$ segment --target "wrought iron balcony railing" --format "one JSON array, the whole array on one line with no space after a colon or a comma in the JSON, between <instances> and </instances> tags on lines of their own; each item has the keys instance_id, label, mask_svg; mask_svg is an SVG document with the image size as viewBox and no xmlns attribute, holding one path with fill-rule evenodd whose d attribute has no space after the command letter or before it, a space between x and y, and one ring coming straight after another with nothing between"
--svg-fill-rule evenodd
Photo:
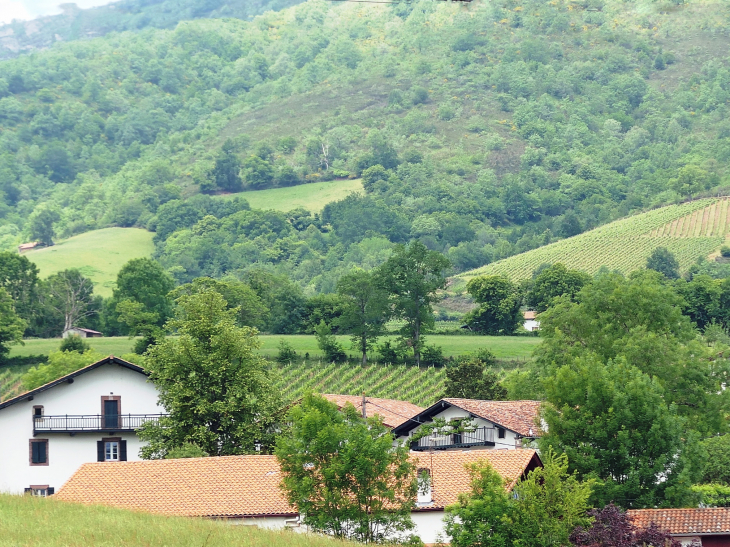
<instances>
[{"instance_id":1,"label":"wrought iron balcony railing","mask_svg":"<svg viewBox=\"0 0 730 547\"><path fill-rule=\"evenodd\" d=\"M418 451L423 451L432 449L437 450L478 446L495 446L494 437L495 428L491 427L480 427L473 431L446 435L432 434L411 443L411 450Z\"/></svg>"},{"instance_id":2,"label":"wrought iron balcony railing","mask_svg":"<svg viewBox=\"0 0 730 547\"><path fill-rule=\"evenodd\" d=\"M162 414L122 414L118 415L65 415L33 416L34 433L61 432L111 432L134 431L147 422L158 422L160 418L166 416Z\"/></svg>"}]
</instances>

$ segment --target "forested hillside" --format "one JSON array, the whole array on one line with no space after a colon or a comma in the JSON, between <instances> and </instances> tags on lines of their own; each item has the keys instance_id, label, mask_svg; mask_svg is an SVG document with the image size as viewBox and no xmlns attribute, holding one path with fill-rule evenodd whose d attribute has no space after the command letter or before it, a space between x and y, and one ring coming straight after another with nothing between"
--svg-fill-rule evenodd
<instances>
[{"instance_id":1,"label":"forested hillside","mask_svg":"<svg viewBox=\"0 0 730 547\"><path fill-rule=\"evenodd\" d=\"M269 10L278 10L297 4L301 0L247 0L243 2L227 2L223 0L122 0L102 6L82 10L73 3L62 3L62 14L42 17L29 21L17 21L0 26L0 60L46 48L57 42L96 37L112 32L133 31L149 28L173 28L181 21L202 18L217 18L228 17L247 19Z\"/></svg>"},{"instance_id":2,"label":"forested hillside","mask_svg":"<svg viewBox=\"0 0 730 547\"><path fill-rule=\"evenodd\" d=\"M36 234L37 227L52 224L57 238L109 226L139 226L155 231L156 256L180 284L201 275L221 276L261 268L284 274L311 292L331 292L339 276L354 265L375 266L387 257L393 244L416 238L450 258L456 272L473 268L564 238L649 207L722 191L729 184L730 6L725 2L702 0L680 5L664 2L501 0L465 4L430 1L385 5L312 1L251 20L209 19L182 22L173 30L145 30L55 45L52 49L0 63L0 184L5 202L0 209L0 245L6 249ZM230 200L216 194L362 176L365 193L328 204L320 214L251 210L243 193Z\"/></svg>"}]
</instances>

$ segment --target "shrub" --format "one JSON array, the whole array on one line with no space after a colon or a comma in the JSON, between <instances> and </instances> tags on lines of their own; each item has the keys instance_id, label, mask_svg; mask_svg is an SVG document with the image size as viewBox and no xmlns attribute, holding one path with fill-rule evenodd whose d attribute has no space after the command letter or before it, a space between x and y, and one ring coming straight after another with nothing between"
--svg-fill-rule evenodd
<instances>
[{"instance_id":1,"label":"shrub","mask_svg":"<svg viewBox=\"0 0 730 547\"><path fill-rule=\"evenodd\" d=\"M278 353L276 359L279 363L290 363L296 360L297 354L292 345L282 338L279 342L278 347Z\"/></svg>"},{"instance_id":2,"label":"shrub","mask_svg":"<svg viewBox=\"0 0 730 547\"><path fill-rule=\"evenodd\" d=\"M441 367L445 365L445 360L441 346L425 346L421 354L421 362L423 365L430 366Z\"/></svg>"},{"instance_id":3,"label":"shrub","mask_svg":"<svg viewBox=\"0 0 730 547\"><path fill-rule=\"evenodd\" d=\"M730 246L725 246L725 245L721 247L720 252L722 257L730 257Z\"/></svg>"},{"instance_id":4,"label":"shrub","mask_svg":"<svg viewBox=\"0 0 730 547\"><path fill-rule=\"evenodd\" d=\"M390 341L385 341L377 347L381 362L385 363L394 364L400 362L402 358L402 356L398 349L392 345Z\"/></svg>"},{"instance_id":5,"label":"shrub","mask_svg":"<svg viewBox=\"0 0 730 547\"><path fill-rule=\"evenodd\" d=\"M328 362L342 362L346 360L347 356L343 349L342 345L337 341L335 336L332 335L330 327L322 319L319 325L315 328L315 332L319 349L323 352L325 360Z\"/></svg>"},{"instance_id":6,"label":"shrub","mask_svg":"<svg viewBox=\"0 0 730 547\"><path fill-rule=\"evenodd\" d=\"M180 446L169 450L165 456L165 459L197 458L210 456L210 455L197 445L193 443L187 442Z\"/></svg>"},{"instance_id":7,"label":"shrub","mask_svg":"<svg viewBox=\"0 0 730 547\"><path fill-rule=\"evenodd\" d=\"M72 334L62 340L59 349L62 352L72 352L83 353L88 350L91 349L88 343L84 342L86 341L78 335Z\"/></svg>"}]
</instances>

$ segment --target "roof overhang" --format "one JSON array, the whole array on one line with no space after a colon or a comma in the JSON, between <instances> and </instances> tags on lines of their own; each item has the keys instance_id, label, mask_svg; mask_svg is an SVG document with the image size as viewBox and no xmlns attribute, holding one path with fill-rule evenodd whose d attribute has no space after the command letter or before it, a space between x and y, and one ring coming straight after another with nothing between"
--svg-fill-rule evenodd
<instances>
[{"instance_id":1,"label":"roof overhang","mask_svg":"<svg viewBox=\"0 0 730 547\"><path fill-rule=\"evenodd\" d=\"M35 395L43 392L63 383L73 383L74 378L108 364L115 364L122 367L148 376L149 374L141 367L112 355L85 367L25 393L19 395L4 402L0 403L0 410L20 402L32 400Z\"/></svg>"}]
</instances>

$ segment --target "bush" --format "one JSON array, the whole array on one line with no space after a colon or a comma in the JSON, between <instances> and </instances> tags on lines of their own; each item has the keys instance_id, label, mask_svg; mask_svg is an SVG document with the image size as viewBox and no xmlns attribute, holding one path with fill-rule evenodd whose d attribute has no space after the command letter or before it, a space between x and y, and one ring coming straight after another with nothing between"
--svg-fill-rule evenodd
<instances>
[{"instance_id":1,"label":"bush","mask_svg":"<svg viewBox=\"0 0 730 547\"><path fill-rule=\"evenodd\" d=\"M384 341L381 345L377 346L377 350L380 356L380 359L382 363L394 364L400 362L402 358L401 352L399 352L397 347L393 346L390 341Z\"/></svg>"},{"instance_id":2,"label":"bush","mask_svg":"<svg viewBox=\"0 0 730 547\"><path fill-rule=\"evenodd\" d=\"M72 334L62 340L59 349L62 352L72 352L83 353L88 350L91 349L89 344L85 342L85 340L78 335Z\"/></svg>"},{"instance_id":3,"label":"bush","mask_svg":"<svg viewBox=\"0 0 730 547\"><path fill-rule=\"evenodd\" d=\"M193 443L187 442L180 446L169 450L165 456L165 459L197 458L210 456L210 455L197 445Z\"/></svg>"},{"instance_id":4,"label":"bush","mask_svg":"<svg viewBox=\"0 0 730 547\"><path fill-rule=\"evenodd\" d=\"M278 346L278 353L276 359L279 363L291 363L297 359L297 354L292 345L284 339L280 339Z\"/></svg>"},{"instance_id":5,"label":"bush","mask_svg":"<svg viewBox=\"0 0 730 547\"><path fill-rule=\"evenodd\" d=\"M720 250L720 253L722 257L726 257L726 258L730 257L730 246L722 246Z\"/></svg>"},{"instance_id":6,"label":"bush","mask_svg":"<svg viewBox=\"0 0 730 547\"><path fill-rule=\"evenodd\" d=\"M439 346L426 346L423 350L421 354L421 363L427 366L442 367L445 363L445 359L443 355L443 349Z\"/></svg>"},{"instance_id":7,"label":"bush","mask_svg":"<svg viewBox=\"0 0 730 547\"><path fill-rule=\"evenodd\" d=\"M325 360L328 362L342 362L346 360L347 356L341 344L337 342L336 337L332 335L330 327L322 319L319 325L315 328L315 332L319 349L323 352Z\"/></svg>"}]
</instances>

